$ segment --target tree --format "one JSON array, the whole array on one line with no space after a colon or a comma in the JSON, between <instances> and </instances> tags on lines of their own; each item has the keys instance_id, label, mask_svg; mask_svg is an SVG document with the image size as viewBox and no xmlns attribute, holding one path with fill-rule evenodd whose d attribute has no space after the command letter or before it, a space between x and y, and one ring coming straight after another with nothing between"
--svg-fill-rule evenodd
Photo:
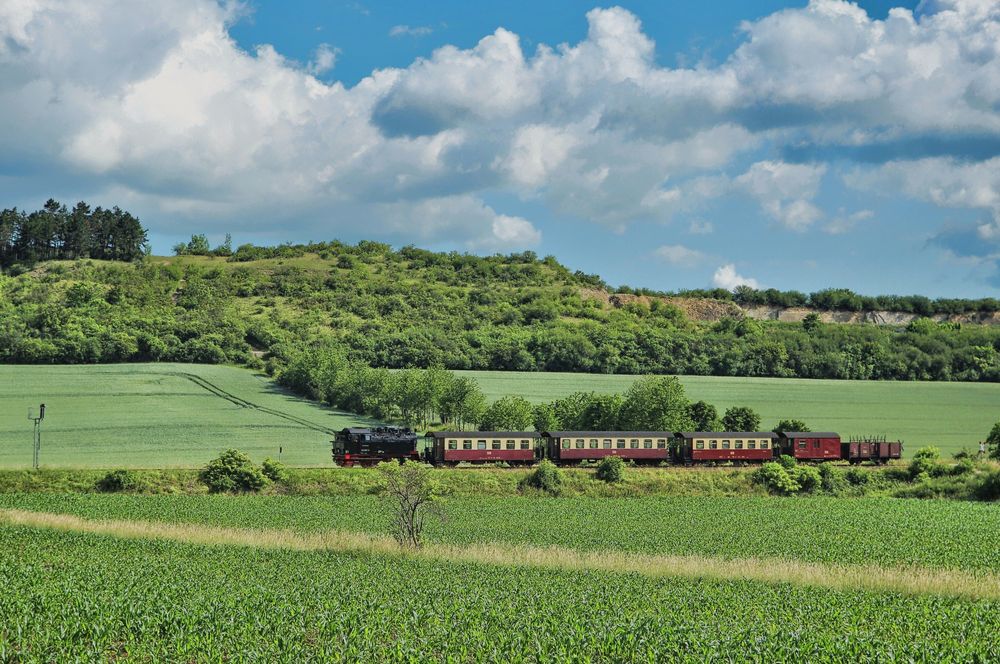
<instances>
[{"instance_id":1,"label":"tree","mask_svg":"<svg viewBox=\"0 0 1000 664\"><path fill-rule=\"evenodd\" d=\"M740 406L727 409L722 419L722 425L725 431L744 431L746 432L757 431L760 425L760 416L749 407L738 407Z\"/></svg>"},{"instance_id":2,"label":"tree","mask_svg":"<svg viewBox=\"0 0 1000 664\"><path fill-rule=\"evenodd\" d=\"M414 548L421 548L423 541L423 532L426 519L438 497L438 488L430 465L410 462L401 465L397 459L379 464L377 468L382 480L381 490L392 502L392 508L394 515L393 534L399 545Z\"/></svg>"},{"instance_id":3,"label":"tree","mask_svg":"<svg viewBox=\"0 0 1000 664\"><path fill-rule=\"evenodd\" d=\"M795 432L807 432L811 431L803 421L795 419L784 419L779 421L772 430L774 433Z\"/></svg>"},{"instance_id":4,"label":"tree","mask_svg":"<svg viewBox=\"0 0 1000 664\"><path fill-rule=\"evenodd\" d=\"M624 481L626 472L624 460L620 457L616 456L606 456L600 461L596 470L595 476L599 479L608 483L618 483Z\"/></svg>"},{"instance_id":5,"label":"tree","mask_svg":"<svg viewBox=\"0 0 1000 664\"><path fill-rule=\"evenodd\" d=\"M563 427L558 418L553 404L539 404L534 407L534 423L535 431L544 432L559 430Z\"/></svg>"},{"instance_id":6,"label":"tree","mask_svg":"<svg viewBox=\"0 0 1000 664\"><path fill-rule=\"evenodd\" d=\"M485 410L480 421L479 430L484 431L527 431L534 425L534 410L531 404L521 396L509 395L496 400Z\"/></svg>"},{"instance_id":7,"label":"tree","mask_svg":"<svg viewBox=\"0 0 1000 664\"><path fill-rule=\"evenodd\" d=\"M689 411L689 403L682 384L675 376L649 376L634 382L626 392L620 413L620 426L625 430L675 431L691 430L693 424Z\"/></svg>"},{"instance_id":8,"label":"tree","mask_svg":"<svg viewBox=\"0 0 1000 664\"><path fill-rule=\"evenodd\" d=\"M992 428L986 440L987 445L991 448L990 456L997 459L1000 459L1000 422L997 422Z\"/></svg>"},{"instance_id":9,"label":"tree","mask_svg":"<svg viewBox=\"0 0 1000 664\"><path fill-rule=\"evenodd\" d=\"M268 479L246 454L236 449L228 449L201 470L199 477L212 493L233 492L251 492L259 490L267 484Z\"/></svg>"},{"instance_id":10,"label":"tree","mask_svg":"<svg viewBox=\"0 0 1000 664\"><path fill-rule=\"evenodd\" d=\"M622 396L617 394L592 395L590 403L586 406L582 415L583 419L582 429L610 431L619 430L621 424L620 419L621 410L624 402Z\"/></svg>"},{"instance_id":11,"label":"tree","mask_svg":"<svg viewBox=\"0 0 1000 664\"><path fill-rule=\"evenodd\" d=\"M704 401L699 401L691 404L688 409L689 416L693 423L693 429L697 431L710 432L718 430L720 424L717 410L715 406Z\"/></svg>"},{"instance_id":12,"label":"tree","mask_svg":"<svg viewBox=\"0 0 1000 664\"><path fill-rule=\"evenodd\" d=\"M812 332L818 328L819 328L821 322L819 314L815 312L811 312L805 316L802 322L803 329L807 332Z\"/></svg>"}]
</instances>

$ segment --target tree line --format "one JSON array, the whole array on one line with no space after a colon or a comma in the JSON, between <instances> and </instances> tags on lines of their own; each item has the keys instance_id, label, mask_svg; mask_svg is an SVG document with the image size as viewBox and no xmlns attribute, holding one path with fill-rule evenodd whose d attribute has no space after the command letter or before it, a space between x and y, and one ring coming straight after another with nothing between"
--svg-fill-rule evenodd
<instances>
[{"instance_id":1,"label":"tree line","mask_svg":"<svg viewBox=\"0 0 1000 664\"><path fill-rule=\"evenodd\" d=\"M82 201L70 208L50 198L41 209L31 212L10 208L0 211L0 266L22 263L31 264L39 261L87 258L121 261L135 261L146 254L147 232L136 217L116 206L108 209L99 206L94 208Z\"/></svg>"}]
</instances>

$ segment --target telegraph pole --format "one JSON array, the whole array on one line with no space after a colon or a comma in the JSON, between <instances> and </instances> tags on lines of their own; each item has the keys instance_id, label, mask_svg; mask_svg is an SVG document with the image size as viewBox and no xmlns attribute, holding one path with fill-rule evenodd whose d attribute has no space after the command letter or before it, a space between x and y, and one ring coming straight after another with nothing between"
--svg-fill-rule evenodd
<instances>
[{"instance_id":1,"label":"telegraph pole","mask_svg":"<svg viewBox=\"0 0 1000 664\"><path fill-rule=\"evenodd\" d=\"M41 423L45 415L45 403L39 405L39 409L37 417L29 408L28 419L33 421L34 425L33 438L33 469L37 471L39 469L41 440Z\"/></svg>"}]
</instances>

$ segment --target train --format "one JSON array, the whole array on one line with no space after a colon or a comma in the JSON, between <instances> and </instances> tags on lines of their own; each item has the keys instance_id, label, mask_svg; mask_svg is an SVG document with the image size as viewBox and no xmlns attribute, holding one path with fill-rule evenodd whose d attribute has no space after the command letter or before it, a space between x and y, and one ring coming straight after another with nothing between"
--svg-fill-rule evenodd
<instances>
[{"instance_id":1,"label":"train","mask_svg":"<svg viewBox=\"0 0 1000 664\"><path fill-rule=\"evenodd\" d=\"M736 465L759 464L786 454L802 462L845 461L852 464L867 462L882 464L902 456L902 441L890 441L883 437L856 438L845 441L836 432L696 432L628 431L436 431L425 433L423 446L419 434L408 428L346 428L337 434L332 444L333 461L340 466L367 466L391 459L421 461L436 465L483 464L531 465L546 458L560 465L599 461L605 457L615 456L637 464L696 465L730 463Z\"/></svg>"}]
</instances>

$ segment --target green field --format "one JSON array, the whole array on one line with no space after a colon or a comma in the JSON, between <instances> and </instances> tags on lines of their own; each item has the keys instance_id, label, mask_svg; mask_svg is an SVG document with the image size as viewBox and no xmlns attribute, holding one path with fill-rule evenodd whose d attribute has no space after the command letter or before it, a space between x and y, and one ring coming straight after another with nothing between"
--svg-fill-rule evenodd
<instances>
[{"instance_id":1,"label":"green field","mask_svg":"<svg viewBox=\"0 0 1000 664\"><path fill-rule=\"evenodd\" d=\"M706 555L733 558L757 557L858 565L883 564L988 571L1000 570L1000 512L995 505L969 502L865 498L861 499L745 497L541 498L479 497L449 498L442 503L444 518L430 521L428 535L431 541L447 544L468 545L483 542L564 547L588 551L615 550L655 554ZM300 532L320 532L333 529L374 534L390 532L390 514L383 499L369 495L328 497L246 496L159 496L80 494L0 494L0 507L42 512L71 514L89 519L123 519L261 529L289 529Z\"/></svg>"},{"instance_id":2,"label":"green field","mask_svg":"<svg viewBox=\"0 0 1000 664\"><path fill-rule=\"evenodd\" d=\"M242 497L26 496L0 496L0 570L6 589L0 596L0 661L475 661L498 662L585 661L645 662L662 661L995 661L1000 655L997 639L996 516L988 505L907 501L776 499L607 500L479 499L447 502L432 539L479 546L506 540L511 556L534 545L553 555L526 566L502 555L467 559L423 556L404 552L301 548L302 538L334 528L378 531L388 526L383 504L371 496L340 500ZM725 577L615 570L619 554L632 550L714 556L782 556L763 559L779 580L764 581ZM921 588L909 591L826 585L820 573L848 569L854 563L923 576L939 568L964 580L967 597ZM33 527L4 521L10 507L59 513ZM559 562L577 550L595 550L593 561L611 561L608 569ZM206 523L239 527L225 532L189 526L172 531L156 522ZM816 566L816 577L794 576L799 560L837 561ZM80 514L107 528L93 533L59 515ZM298 531L272 538L276 527ZM142 529L139 536L128 534L129 523ZM225 539L226 533L240 537L241 545Z\"/></svg>"},{"instance_id":3,"label":"green field","mask_svg":"<svg viewBox=\"0 0 1000 664\"><path fill-rule=\"evenodd\" d=\"M367 419L335 411L286 392L268 379L243 368L166 363L158 364L44 366L0 365L0 467L31 467L32 426L26 415L44 401L47 410L42 432L41 464L45 467L199 467L228 446L242 449L259 461L266 456L277 458L282 447L281 461L295 465L329 465L331 432Z\"/></svg>"},{"instance_id":4,"label":"green field","mask_svg":"<svg viewBox=\"0 0 1000 664\"><path fill-rule=\"evenodd\" d=\"M764 428L772 427L782 418L802 419L815 431L835 431L843 436L882 435L905 441L904 454L910 454L923 445L936 445L949 454L965 447L974 451L1000 417L1000 383L850 381L699 376L682 376L690 400L704 400L715 405L720 413L732 405L749 405L760 414ZM576 391L623 392L635 380L635 376L553 373L464 371L457 373L475 378L490 400L508 394L518 394L534 402L550 401Z\"/></svg>"}]
</instances>

